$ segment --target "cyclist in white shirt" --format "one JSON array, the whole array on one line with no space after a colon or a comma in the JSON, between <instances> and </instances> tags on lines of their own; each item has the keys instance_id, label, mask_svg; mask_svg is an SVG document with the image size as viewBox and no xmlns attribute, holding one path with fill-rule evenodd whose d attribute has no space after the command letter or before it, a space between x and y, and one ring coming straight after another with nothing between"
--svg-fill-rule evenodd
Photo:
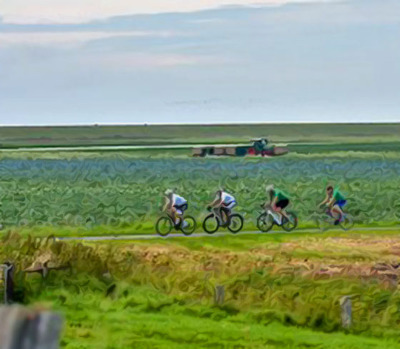
<instances>
[{"instance_id":1,"label":"cyclist in white shirt","mask_svg":"<svg viewBox=\"0 0 400 349\"><path fill-rule=\"evenodd\" d=\"M176 226L181 222L183 215L184 211L188 208L188 204L186 199L174 193L173 190L169 189L165 191L165 203L162 211L166 211L173 219ZM187 222L183 222L183 225L187 224Z\"/></svg>"},{"instance_id":2,"label":"cyclist in white shirt","mask_svg":"<svg viewBox=\"0 0 400 349\"><path fill-rule=\"evenodd\" d=\"M221 215L222 212L224 212L227 219L230 215L232 210L237 204L236 200L234 196L228 193L222 188L220 188L216 193L216 197L214 201L208 206L209 209L214 208L218 208L217 213L222 221L224 221Z\"/></svg>"}]
</instances>

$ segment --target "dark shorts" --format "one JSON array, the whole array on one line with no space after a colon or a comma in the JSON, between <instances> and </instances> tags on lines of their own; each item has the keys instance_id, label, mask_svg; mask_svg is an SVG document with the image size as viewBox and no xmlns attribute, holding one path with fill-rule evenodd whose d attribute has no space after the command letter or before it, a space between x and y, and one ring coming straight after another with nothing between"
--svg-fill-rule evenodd
<instances>
[{"instance_id":1,"label":"dark shorts","mask_svg":"<svg viewBox=\"0 0 400 349\"><path fill-rule=\"evenodd\" d=\"M342 208L347 204L347 200L339 200L335 202L334 206L336 205L340 207L341 208Z\"/></svg>"},{"instance_id":2,"label":"dark shorts","mask_svg":"<svg viewBox=\"0 0 400 349\"><path fill-rule=\"evenodd\" d=\"M289 200L287 199L283 199L285 200L281 200L276 203L276 207L278 207L282 209L286 208L289 204Z\"/></svg>"},{"instance_id":3,"label":"dark shorts","mask_svg":"<svg viewBox=\"0 0 400 349\"><path fill-rule=\"evenodd\" d=\"M186 209L187 211L188 206L187 202L186 204L180 205L181 206L175 205L174 206L176 209L177 210L184 212Z\"/></svg>"}]
</instances>

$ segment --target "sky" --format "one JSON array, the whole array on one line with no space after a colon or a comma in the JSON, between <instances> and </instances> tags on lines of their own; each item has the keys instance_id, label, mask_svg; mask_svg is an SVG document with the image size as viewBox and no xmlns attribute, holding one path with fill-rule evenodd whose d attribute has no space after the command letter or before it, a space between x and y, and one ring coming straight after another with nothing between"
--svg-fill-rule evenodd
<instances>
[{"instance_id":1,"label":"sky","mask_svg":"<svg viewBox=\"0 0 400 349\"><path fill-rule=\"evenodd\" d=\"M400 121L400 0L291 1L266 0L255 3L249 0L151 0L147 1L51 0L0 0L0 125L26 125L116 123L213 123L246 122L347 122Z\"/></svg>"}]
</instances>

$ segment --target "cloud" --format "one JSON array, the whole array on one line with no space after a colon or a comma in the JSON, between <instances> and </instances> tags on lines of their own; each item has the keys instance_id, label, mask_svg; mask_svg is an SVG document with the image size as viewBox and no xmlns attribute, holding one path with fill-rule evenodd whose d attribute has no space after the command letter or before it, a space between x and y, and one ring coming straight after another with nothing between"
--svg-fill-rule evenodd
<instances>
[{"instance_id":1,"label":"cloud","mask_svg":"<svg viewBox=\"0 0 400 349\"><path fill-rule=\"evenodd\" d=\"M171 32L163 31L120 31L122 32L114 31L75 31L53 32L28 32L12 32L0 33L0 46L19 45L23 45L32 46L37 45L58 46L66 48L70 48L75 45L80 45L91 41L103 39L120 38L126 37L129 38L139 38L150 37L167 38L175 34Z\"/></svg>"},{"instance_id":2,"label":"cloud","mask_svg":"<svg viewBox=\"0 0 400 349\"><path fill-rule=\"evenodd\" d=\"M3 2L1 11L5 22L12 23L81 23L96 18L105 18L113 16L131 14L150 14L172 12L193 12L215 7L236 5L249 6L256 2L258 6L273 5L281 5L287 3L305 2L302 0L203 0L199 1L177 0L133 0L129 1L123 0L104 1L98 0L30 0L13 0ZM306 2L331 1L333 0L306 0Z\"/></svg>"},{"instance_id":3,"label":"cloud","mask_svg":"<svg viewBox=\"0 0 400 349\"><path fill-rule=\"evenodd\" d=\"M220 64L228 61L221 58L222 57L213 56L182 54L165 54L161 53L157 54L151 53L114 53L102 57L90 56L81 63L88 65L96 64L106 69L109 69L117 66L119 71L130 71L142 68L151 69L176 67L181 66L211 65Z\"/></svg>"},{"instance_id":4,"label":"cloud","mask_svg":"<svg viewBox=\"0 0 400 349\"><path fill-rule=\"evenodd\" d=\"M400 120L400 58L399 33L400 3L396 0L350 0L345 2L296 4L274 7L230 7L190 13L169 13L153 15L124 16L76 24L19 25L0 23L0 102L0 118L6 118L14 123L135 122L173 122L194 120L198 122L235 121L293 121L310 120L343 121Z\"/></svg>"}]
</instances>

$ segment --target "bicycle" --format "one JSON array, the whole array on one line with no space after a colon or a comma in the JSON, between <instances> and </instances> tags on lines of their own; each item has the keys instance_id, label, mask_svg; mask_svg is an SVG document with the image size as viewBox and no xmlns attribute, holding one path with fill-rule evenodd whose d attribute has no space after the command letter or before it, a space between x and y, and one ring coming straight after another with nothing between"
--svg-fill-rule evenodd
<instances>
[{"instance_id":1,"label":"bicycle","mask_svg":"<svg viewBox=\"0 0 400 349\"><path fill-rule=\"evenodd\" d=\"M334 222L335 222L337 218L333 217L329 209L325 210L324 210L315 218L317 227L322 231L326 231L327 230L333 226L335 226ZM352 216L346 213L347 214L344 214L341 220L337 226L339 226L342 230L347 231L351 229L354 225L354 222Z\"/></svg>"},{"instance_id":2,"label":"bicycle","mask_svg":"<svg viewBox=\"0 0 400 349\"><path fill-rule=\"evenodd\" d=\"M295 213L290 211L286 211L286 213L289 217L289 221L284 215L279 219L278 214L273 211L271 206L268 206L265 211L261 213L257 219L257 225L258 229L262 232L267 232L272 229L274 225L281 227L288 232L293 231L297 227L298 223L298 219ZM263 208L265 207L262 205L260 206Z\"/></svg>"},{"instance_id":3,"label":"bicycle","mask_svg":"<svg viewBox=\"0 0 400 349\"><path fill-rule=\"evenodd\" d=\"M176 231L181 231L185 235L191 235L195 230L197 224L195 218L189 215L184 215L177 225L174 223L174 219L170 215L166 214L160 217L156 223L156 230L159 235L165 237L171 232L174 227ZM183 223L184 222L188 223L184 228Z\"/></svg>"},{"instance_id":4,"label":"bicycle","mask_svg":"<svg viewBox=\"0 0 400 349\"><path fill-rule=\"evenodd\" d=\"M226 227L230 232L234 233L238 233L243 227L244 222L244 218L240 214L236 213L231 214L227 217L225 211L224 214L227 219L221 222L222 213L221 208L214 209L208 208L211 213L204 219L203 224L203 229L206 233L211 234L215 233L220 227ZM217 210L220 210L219 215L217 214Z\"/></svg>"}]
</instances>

